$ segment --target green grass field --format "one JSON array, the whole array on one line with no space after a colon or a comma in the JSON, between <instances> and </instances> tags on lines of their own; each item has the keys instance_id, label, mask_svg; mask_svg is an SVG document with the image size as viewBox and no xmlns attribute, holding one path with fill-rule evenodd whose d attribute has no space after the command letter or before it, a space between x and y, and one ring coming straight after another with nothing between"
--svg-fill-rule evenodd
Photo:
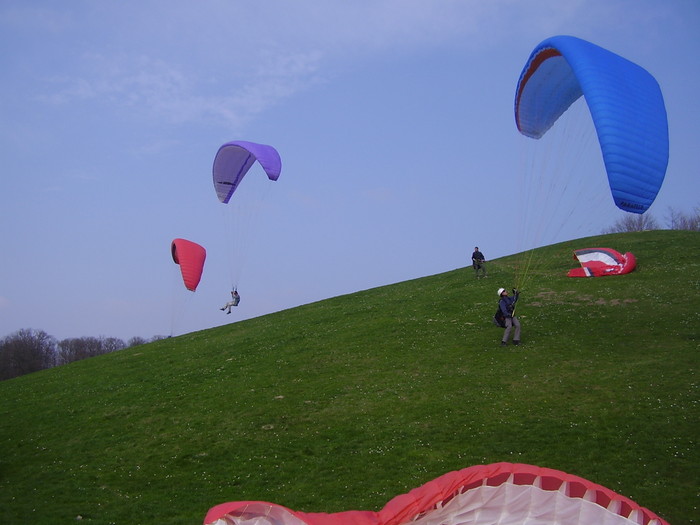
<instances>
[{"instance_id":1,"label":"green grass field","mask_svg":"<svg viewBox=\"0 0 700 525\"><path fill-rule=\"evenodd\" d=\"M501 331L491 323L499 286L511 287L518 254L488 263L489 279L475 280L471 267L334 298L245 321L124 350L0 383L0 524L106 524L201 524L208 507L230 500L265 500L310 512L381 508L388 500L449 471L498 461L521 462L563 470L611 488L666 518L673 525L700 523L700 422L697 371L700 341L700 232L656 231L594 237L538 249L519 306L523 346L499 347ZM573 247L604 246L636 253L638 270L626 276L586 279L567 279Z\"/></svg>"}]
</instances>

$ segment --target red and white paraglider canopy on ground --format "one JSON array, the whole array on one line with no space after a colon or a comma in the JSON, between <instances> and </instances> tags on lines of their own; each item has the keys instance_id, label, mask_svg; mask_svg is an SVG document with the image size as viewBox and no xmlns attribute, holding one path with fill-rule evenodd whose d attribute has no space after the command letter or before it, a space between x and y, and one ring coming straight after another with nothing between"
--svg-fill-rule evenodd
<instances>
[{"instance_id":1,"label":"red and white paraglider canopy on ground","mask_svg":"<svg viewBox=\"0 0 700 525\"><path fill-rule=\"evenodd\" d=\"M636 266L636 258L630 251L623 255L615 250L608 248L583 248L574 251L574 259L579 261L581 267L570 270L567 275L570 277L596 277L612 275L620 275L632 272Z\"/></svg>"},{"instance_id":2,"label":"red and white paraglider canopy on ground","mask_svg":"<svg viewBox=\"0 0 700 525\"><path fill-rule=\"evenodd\" d=\"M297 512L277 504L257 501L242 501L220 504L210 509L204 520L204 525L403 525L524 525L669 525L665 521L652 512L607 488L576 476L552 469L522 464L497 463L489 465L480 465L448 473L391 500L379 511L349 511L330 514Z\"/></svg>"}]
</instances>

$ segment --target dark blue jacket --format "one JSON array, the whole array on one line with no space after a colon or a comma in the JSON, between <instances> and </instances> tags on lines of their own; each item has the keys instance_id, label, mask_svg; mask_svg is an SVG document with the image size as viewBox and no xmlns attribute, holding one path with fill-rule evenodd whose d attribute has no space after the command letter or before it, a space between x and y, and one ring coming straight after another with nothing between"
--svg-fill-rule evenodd
<instances>
[{"instance_id":1,"label":"dark blue jacket","mask_svg":"<svg viewBox=\"0 0 700 525\"><path fill-rule=\"evenodd\" d=\"M518 300L519 294L516 293L514 296L510 296L502 297L499 301L499 307L504 316L507 318L512 316L515 308L515 304Z\"/></svg>"}]
</instances>

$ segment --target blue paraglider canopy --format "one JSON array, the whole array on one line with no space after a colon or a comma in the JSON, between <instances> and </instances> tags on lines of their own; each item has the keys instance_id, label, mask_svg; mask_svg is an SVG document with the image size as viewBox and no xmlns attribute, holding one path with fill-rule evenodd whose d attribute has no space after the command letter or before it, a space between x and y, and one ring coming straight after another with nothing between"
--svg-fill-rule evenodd
<instances>
[{"instance_id":1,"label":"blue paraglider canopy","mask_svg":"<svg viewBox=\"0 0 700 525\"><path fill-rule=\"evenodd\" d=\"M570 36L555 36L540 43L531 54L521 74L517 85L515 101L515 119L518 130L527 137L540 139L574 101L583 95L590 111L597 133L613 198L617 207L629 212L644 213L654 201L663 182L668 162L669 143L667 117L661 90L654 77L641 67L622 57L589 42Z\"/></svg>"}]
</instances>

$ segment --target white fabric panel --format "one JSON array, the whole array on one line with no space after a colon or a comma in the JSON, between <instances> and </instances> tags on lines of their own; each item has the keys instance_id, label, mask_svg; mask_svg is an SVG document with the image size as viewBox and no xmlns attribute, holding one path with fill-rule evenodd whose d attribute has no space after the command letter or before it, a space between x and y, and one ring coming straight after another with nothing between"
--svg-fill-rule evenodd
<instances>
[{"instance_id":1,"label":"white fabric panel","mask_svg":"<svg viewBox=\"0 0 700 525\"><path fill-rule=\"evenodd\" d=\"M411 525L579 525L583 524L598 525L639 525L636 521L618 515L615 511L606 509L593 502L580 498L572 498L560 491L546 491L531 485L516 485L509 482L496 487L484 486L470 490L453 498L445 507L438 509L411 523Z\"/></svg>"}]
</instances>

